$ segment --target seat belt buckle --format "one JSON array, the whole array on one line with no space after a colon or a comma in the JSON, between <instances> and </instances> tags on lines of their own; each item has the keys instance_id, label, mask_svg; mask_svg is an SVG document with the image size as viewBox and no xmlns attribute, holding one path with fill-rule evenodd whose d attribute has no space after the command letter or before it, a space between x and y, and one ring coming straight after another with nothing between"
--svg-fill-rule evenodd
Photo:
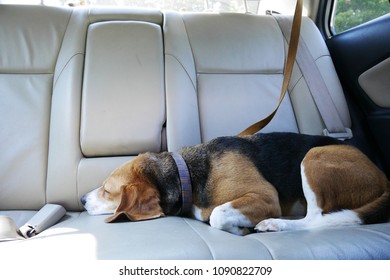
<instances>
[{"instance_id":1,"label":"seat belt buckle","mask_svg":"<svg viewBox=\"0 0 390 280\"><path fill-rule=\"evenodd\" d=\"M349 128L345 128L345 131L343 132L329 132L329 131L326 127L323 131L323 135L326 136L334 138L339 140L343 140L351 139L353 136L352 130Z\"/></svg>"},{"instance_id":2,"label":"seat belt buckle","mask_svg":"<svg viewBox=\"0 0 390 280\"><path fill-rule=\"evenodd\" d=\"M34 236L55 224L64 216L66 212L65 208L60 205L54 204L47 204L36 213L27 223L20 228L20 231L26 239Z\"/></svg>"}]
</instances>

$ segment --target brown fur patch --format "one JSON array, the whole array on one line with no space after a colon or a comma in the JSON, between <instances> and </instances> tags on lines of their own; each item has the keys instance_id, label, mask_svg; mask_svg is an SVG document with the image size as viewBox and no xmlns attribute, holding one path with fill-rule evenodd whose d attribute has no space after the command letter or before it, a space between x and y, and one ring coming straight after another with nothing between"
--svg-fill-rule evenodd
<instances>
[{"instance_id":1,"label":"brown fur patch","mask_svg":"<svg viewBox=\"0 0 390 280\"><path fill-rule=\"evenodd\" d=\"M232 202L232 206L250 219L254 224L265 218L280 216L281 212L277 193L274 187L260 174L255 166L249 159L238 153L232 152L227 152L220 157L212 159L209 177L207 184L209 192L213 194L211 201L211 206L202 210L202 219L208 220L212 211L214 208L227 202Z\"/></svg>"},{"instance_id":2,"label":"brown fur patch","mask_svg":"<svg viewBox=\"0 0 390 280\"><path fill-rule=\"evenodd\" d=\"M323 211L323 213L328 213L344 209L349 209L354 210L375 200L387 191L387 186L388 182L386 177L367 157L354 147L343 145L317 147L310 150L307 154L303 161L308 182L312 189L316 195L318 205Z\"/></svg>"}]
</instances>

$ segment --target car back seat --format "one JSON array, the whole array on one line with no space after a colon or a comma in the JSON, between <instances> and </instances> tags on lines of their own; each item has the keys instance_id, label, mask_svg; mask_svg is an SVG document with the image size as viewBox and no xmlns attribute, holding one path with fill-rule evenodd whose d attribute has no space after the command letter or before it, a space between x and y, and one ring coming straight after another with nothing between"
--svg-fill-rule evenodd
<instances>
[{"instance_id":1,"label":"car back seat","mask_svg":"<svg viewBox=\"0 0 390 280\"><path fill-rule=\"evenodd\" d=\"M11 216L21 225L46 203L59 203L67 208L67 215L59 223L27 241L0 242L0 259L18 263L31 260L29 252L34 252L34 258L40 262L49 258L76 262L94 259L193 259L380 258L389 258L390 224L364 226L316 231L254 234L240 237L215 229L202 222L182 217L170 217L140 222L104 223L105 216L89 216L81 207L78 197L99 185L114 168L141 152L165 150L165 122L167 126L167 148L172 151L187 145L197 144L221 135L233 135L272 111L280 90L286 45L273 17L228 14L212 15L181 14L147 10L95 9L74 9L16 6L0 6L0 24L11 29L0 28L0 87L1 170L0 215ZM265 131L290 131L318 134L322 131L323 124L298 69L295 69L289 94L276 118ZM345 125L350 128L348 113L339 83L323 41L312 22L305 18L302 31L336 103Z\"/></svg>"}]
</instances>

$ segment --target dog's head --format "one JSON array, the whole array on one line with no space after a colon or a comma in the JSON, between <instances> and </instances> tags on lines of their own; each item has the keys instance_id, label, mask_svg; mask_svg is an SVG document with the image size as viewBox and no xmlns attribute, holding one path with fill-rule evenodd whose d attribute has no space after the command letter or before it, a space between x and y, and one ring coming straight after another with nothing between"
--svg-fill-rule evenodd
<instances>
[{"instance_id":1,"label":"dog's head","mask_svg":"<svg viewBox=\"0 0 390 280\"><path fill-rule=\"evenodd\" d=\"M111 222L124 214L128 219L133 221L149 219L160 217L164 215L163 211L159 204L160 200L160 196L158 190L150 181L145 174L144 167L149 156L143 153L131 161L127 162L113 171L109 177L105 180L102 186L88 193L81 197L81 201L88 213L92 215L107 214L112 214L114 215L106 219L106 222Z\"/></svg>"}]
</instances>

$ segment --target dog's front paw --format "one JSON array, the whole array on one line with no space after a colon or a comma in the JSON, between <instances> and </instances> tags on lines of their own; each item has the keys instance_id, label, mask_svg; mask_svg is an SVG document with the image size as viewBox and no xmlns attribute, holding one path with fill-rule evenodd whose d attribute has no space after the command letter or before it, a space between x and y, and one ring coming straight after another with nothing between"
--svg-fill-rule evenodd
<instances>
[{"instance_id":1,"label":"dog's front paw","mask_svg":"<svg viewBox=\"0 0 390 280\"><path fill-rule=\"evenodd\" d=\"M285 230L286 226L286 221L282 219L267 219L260 222L256 225L255 230L259 232L273 232Z\"/></svg>"}]
</instances>

